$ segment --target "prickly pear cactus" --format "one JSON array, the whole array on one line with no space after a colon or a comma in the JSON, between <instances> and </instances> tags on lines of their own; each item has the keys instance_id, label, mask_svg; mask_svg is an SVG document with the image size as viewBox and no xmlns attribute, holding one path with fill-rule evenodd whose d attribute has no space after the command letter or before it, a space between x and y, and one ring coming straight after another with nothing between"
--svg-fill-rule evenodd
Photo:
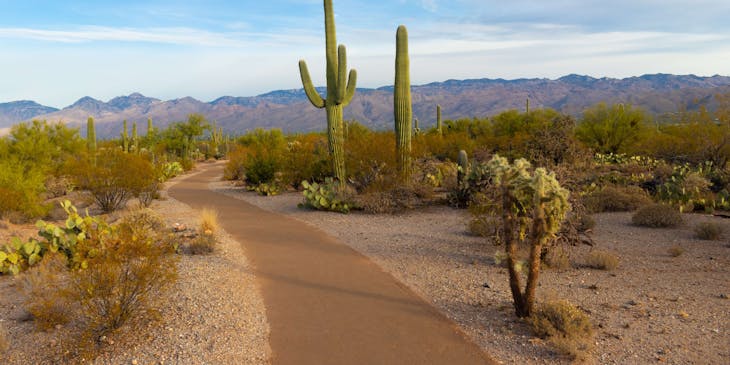
<instances>
[{"instance_id":1,"label":"prickly pear cactus","mask_svg":"<svg viewBox=\"0 0 730 365\"><path fill-rule=\"evenodd\" d=\"M347 201L348 199L342 197L342 193L343 189L339 186L340 183L331 178L326 178L324 183L320 184L315 182L310 183L306 180L302 182L304 202L299 205L300 208L310 208L320 210L333 211L347 214L353 206L352 203Z\"/></svg>"}]
</instances>

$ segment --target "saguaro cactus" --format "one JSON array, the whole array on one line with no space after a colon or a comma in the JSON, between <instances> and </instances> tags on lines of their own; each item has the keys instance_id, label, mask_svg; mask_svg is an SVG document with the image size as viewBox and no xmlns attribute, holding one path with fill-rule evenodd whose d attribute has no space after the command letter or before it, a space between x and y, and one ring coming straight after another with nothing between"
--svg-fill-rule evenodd
<instances>
[{"instance_id":1,"label":"saguaro cactus","mask_svg":"<svg viewBox=\"0 0 730 365\"><path fill-rule=\"evenodd\" d=\"M151 118L148 118L147 123L147 132L146 136L151 136L151 135L154 131L153 122Z\"/></svg>"},{"instance_id":2,"label":"saguaro cactus","mask_svg":"<svg viewBox=\"0 0 730 365\"><path fill-rule=\"evenodd\" d=\"M127 120L123 120L123 131L121 132L121 136L122 148L125 153L130 151L129 150L129 140L127 124Z\"/></svg>"},{"instance_id":3,"label":"saguaro cactus","mask_svg":"<svg viewBox=\"0 0 730 365\"><path fill-rule=\"evenodd\" d=\"M350 103L355 93L357 73L354 69L347 73L347 66L346 49L344 45L337 46L333 7L332 0L324 0L325 26L327 94L325 100L320 96L313 85L305 60L299 60L300 74L304 89L309 100L316 108L325 108L327 112L328 135L329 151L332 162L334 176L343 183L346 179L344 153L344 137L343 108Z\"/></svg>"},{"instance_id":4,"label":"saguaro cactus","mask_svg":"<svg viewBox=\"0 0 730 365\"><path fill-rule=\"evenodd\" d=\"M437 129L438 134L442 136L443 135L442 122L442 115L441 106L437 104L436 109Z\"/></svg>"},{"instance_id":5,"label":"saguaro cactus","mask_svg":"<svg viewBox=\"0 0 730 365\"><path fill-rule=\"evenodd\" d=\"M87 120L87 147L90 152L92 152L96 151L96 138L94 121L93 117L89 117Z\"/></svg>"},{"instance_id":6,"label":"saguaro cactus","mask_svg":"<svg viewBox=\"0 0 730 365\"><path fill-rule=\"evenodd\" d=\"M412 125L412 107L409 68L408 41L408 36L406 27L402 25L397 28L396 39L395 85L394 88L394 110L397 166L403 180L405 181L409 178L412 166L411 155Z\"/></svg>"},{"instance_id":7,"label":"saguaro cactus","mask_svg":"<svg viewBox=\"0 0 730 365\"><path fill-rule=\"evenodd\" d=\"M133 122L132 127L132 148L134 153L138 153L139 151L139 139L137 130L137 126L136 122Z\"/></svg>"}]
</instances>

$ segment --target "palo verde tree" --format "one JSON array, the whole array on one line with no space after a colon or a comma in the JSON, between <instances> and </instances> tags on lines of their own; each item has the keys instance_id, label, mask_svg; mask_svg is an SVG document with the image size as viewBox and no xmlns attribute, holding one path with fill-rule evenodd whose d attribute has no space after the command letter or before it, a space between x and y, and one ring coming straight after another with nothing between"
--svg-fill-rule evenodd
<instances>
[{"instance_id":1,"label":"palo verde tree","mask_svg":"<svg viewBox=\"0 0 730 365\"><path fill-rule=\"evenodd\" d=\"M398 27L396 35L396 52L395 71L394 94L394 110L397 164L403 182L408 181L412 167L411 153L412 149L411 143L412 139L412 105L409 70L408 35L406 27L402 25Z\"/></svg>"},{"instance_id":2,"label":"palo verde tree","mask_svg":"<svg viewBox=\"0 0 730 365\"><path fill-rule=\"evenodd\" d=\"M517 317L529 317L533 310L540 267L540 257L542 249L558 232L570 208L568 200L569 192L560 186L554 175L543 168L532 169L530 163L523 159L519 159L510 164L507 159L496 155L486 164L475 166L473 174L487 176L491 185L498 196L497 202L488 204L487 208L501 216L500 238L505 244L509 275L509 282ZM524 291L522 289L522 280L517 250L518 244L526 244L530 247L527 278Z\"/></svg>"},{"instance_id":3,"label":"palo verde tree","mask_svg":"<svg viewBox=\"0 0 730 365\"><path fill-rule=\"evenodd\" d=\"M329 151L332 162L334 176L340 181L346 181L344 146L344 133L343 108L350 103L355 93L357 74L354 69L347 73L347 66L346 49L344 45L337 46L333 7L332 0L324 0L325 26L326 50L326 64L327 92L326 99L322 98L316 90L312 82L305 60L299 60L300 74L304 89L311 103L318 108L325 108L327 113L327 124Z\"/></svg>"},{"instance_id":4,"label":"palo verde tree","mask_svg":"<svg viewBox=\"0 0 730 365\"><path fill-rule=\"evenodd\" d=\"M645 113L640 108L634 108L630 105L618 104L608 106L603 102L584 111L583 117L576 129L576 137L588 146L601 153L621 153L632 144L638 140L648 119Z\"/></svg>"}]
</instances>

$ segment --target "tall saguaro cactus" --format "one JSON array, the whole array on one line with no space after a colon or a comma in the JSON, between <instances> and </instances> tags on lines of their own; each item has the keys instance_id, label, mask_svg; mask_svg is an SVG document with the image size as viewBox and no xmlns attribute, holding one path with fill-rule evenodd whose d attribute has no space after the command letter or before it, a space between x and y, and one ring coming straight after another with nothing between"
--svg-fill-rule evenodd
<instances>
[{"instance_id":1,"label":"tall saguaro cactus","mask_svg":"<svg viewBox=\"0 0 730 365\"><path fill-rule=\"evenodd\" d=\"M139 139L137 130L137 126L136 122L133 122L132 127L132 145L131 147L134 153L139 153Z\"/></svg>"},{"instance_id":2,"label":"tall saguaro cactus","mask_svg":"<svg viewBox=\"0 0 730 365\"><path fill-rule=\"evenodd\" d=\"M438 134L441 136L443 135L442 120L442 113L441 106L437 104L436 109L437 129Z\"/></svg>"},{"instance_id":3,"label":"tall saguaro cactus","mask_svg":"<svg viewBox=\"0 0 730 365\"><path fill-rule=\"evenodd\" d=\"M410 175L412 165L411 156L412 124L412 107L409 70L408 36L406 27L402 25L397 28L396 39L395 85L394 88L394 111L397 161L400 174L403 181L407 181Z\"/></svg>"},{"instance_id":4,"label":"tall saguaro cactus","mask_svg":"<svg viewBox=\"0 0 730 365\"><path fill-rule=\"evenodd\" d=\"M93 117L89 117L87 120L87 147L89 151L93 153L96 149L97 145L96 142L96 138L94 121Z\"/></svg>"},{"instance_id":5,"label":"tall saguaro cactus","mask_svg":"<svg viewBox=\"0 0 730 365\"><path fill-rule=\"evenodd\" d=\"M123 120L123 131L121 132L121 136L122 148L125 153L129 152L129 142L128 129L127 120Z\"/></svg>"},{"instance_id":6,"label":"tall saguaro cactus","mask_svg":"<svg viewBox=\"0 0 730 365\"><path fill-rule=\"evenodd\" d=\"M344 154L344 137L343 108L350 103L355 93L357 74L356 70L351 69L348 77L347 66L346 49L344 45L337 46L336 33L332 0L324 0L325 26L326 50L326 66L327 92L326 99L322 98L316 90L312 82L305 60L299 60L300 74L304 89L309 100L316 108L325 108L327 112L327 124L329 149L334 175L338 180L344 182L346 178Z\"/></svg>"}]
</instances>

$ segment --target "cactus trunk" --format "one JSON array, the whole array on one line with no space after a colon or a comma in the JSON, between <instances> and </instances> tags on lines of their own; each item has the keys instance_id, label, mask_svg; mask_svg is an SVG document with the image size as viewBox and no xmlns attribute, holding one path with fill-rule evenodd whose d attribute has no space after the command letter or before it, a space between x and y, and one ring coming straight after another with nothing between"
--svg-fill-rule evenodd
<instances>
[{"instance_id":1,"label":"cactus trunk","mask_svg":"<svg viewBox=\"0 0 730 365\"><path fill-rule=\"evenodd\" d=\"M398 27L396 38L396 51L395 74L394 101L394 110L397 164L402 180L406 181L409 179L412 166L411 156L412 122L412 109L409 70L408 39L407 28L402 25Z\"/></svg>"},{"instance_id":2,"label":"cactus trunk","mask_svg":"<svg viewBox=\"0 0 730 365\"><path fill-rule=\"evenodd\" d=\"M344 45L337 46L333 7L332 0L324 0L325 26L326 50L326 64L327 92L325 100L317 92L312 82L305 60L299 60L300 74L305 92L311 103L318 108L325 108L327 112L327 127L329 150L333 173L336 179L342 182L339 186L343 187L346 180L346 175L344 157L344 135L343 108L349 104L355 93L357 74L354 69L350 71L348 76L347 67L346 49Z\"/></svg>"},{"instance_id":3,"label":"cactus trunk","mask_svg":"<svg viewBox=\"0 0 730 365\"><path fill-rule=\"evenodd\" d=\"M466 151L460 150L458 154L458 160L457 158L458 165L457 178L457 182L460 186L462 184L465 178L468 173L468 156Z\"/></svg>"},{"instance_id":4,"label":"cactus trunk","mask_svg":"<svg viewBox=\"0 0 730 365\"><path fill-rule=\"evenodd\" d=\"M87 146L88 150L92 152L96 151L96 138L94 120L92 117L89 117L87 121Z\"/></svg>"},{"instance_id":5,"label":"cactus trunk","mask_svg":"<svg viewBox=\"0 0 730 365\"><path fill-rule=\"evenodd\" d=\"M437 131L440 136L444 135L443 134L442 121L442 115L441 106L439 105L437 105L437 110L436 108L437 113L436 118L437 116Z\"/></svg>"},{"instance_id":6,"label":"cactus trunk","mask_svg":"<svg viewBox=\"0 0 730 365\"><path fill-rule=\"evenodd\" d=\"M137 126L136 122L133 122L132 127L132 148L134 153L139 153L139 139L137 130Z\"/></svg>"},{"instance_id":7,"label":"cactus trunk","mask_svg":"<svg viewBox=\"0 0 730 365\"><path fill-rule=\"evenodd\" d=\"M130 151L129 150L129 142L127 120L123 120L123 130L121 134L122 144L122 148L125 153Z\"/></svg>"}]
</instances>

